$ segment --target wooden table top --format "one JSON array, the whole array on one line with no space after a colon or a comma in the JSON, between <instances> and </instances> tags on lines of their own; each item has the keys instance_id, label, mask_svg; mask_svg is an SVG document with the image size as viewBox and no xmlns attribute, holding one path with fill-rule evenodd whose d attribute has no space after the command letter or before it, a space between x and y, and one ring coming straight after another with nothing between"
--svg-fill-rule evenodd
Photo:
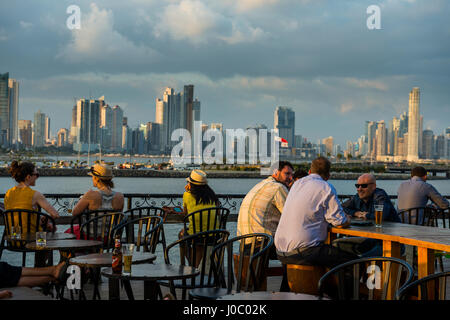
<instances>
[{"instance_id":1,"label":"wooden table top","mask_svg":"<svg viewBox=\"0 0 450 320\"><path fill-rule=\"evenodd\" d=\"M102 275L108 278L112 278L126 280L145 280L149 281L164 280L171 280L189 278L200 274L199 270L193 267L185 266L162 264L140 264L132 266L131 275L113 274L111 268L106 268L101 271Z\"/></svg>"},{"instance_id":2,"label":"wooden table top","mask_svg":"<svg viewBox=\"0 0 450 320\"><path fill-rule=\"evenodd\" d=\"M277 292L259 291L254 292L243 292L225 295L218 298L218 300L330 300L326 298L321 298L318 296L306 294L289 292Z\"/></svg>"},{"instance_id":3,"label":"wooden table top","mask_svg":"<svg viewBox=\"0 0 450 320\"><path fill-rule=\"evenodd\" d=\"M36 246L36 242L31 242L25 245L27 249L34 250L66 250L81 249L85 249L97 247L101 247L104 243L102 241L88 240L83 240L72 239L68 240L48 240L45 246Z\"/></svg>"},{"instance_id":4,"label":"wooden table top","mask_svg":"<svg viewBox=\"0 0 450 320\"><path fill-rule=\"evenodd\" d=\"M47 240L64 240L75 239L76 235L70 233L54 232L56 233L49 232L46 234ZM21 234L19 239L15 238L11 238L10 234L4 238L8 241L16 241L31 242L36 241L36 234L34 233L28 233L24 234Z\"/></svg>"},{"instance_id":5,"label":"wooden table top","mask_svg":"<svg viewBox=\"0 0 450 320\"><path fill-rule=\"evenodd\" d=\"M112 252L105 252L103 253L97 253L91 254L75 257L70 259L70 264L78 265L82 267L111 267L112 263ZM132 263L152 262L156 259L156 255L148 252L133 252Z\"/></svg>"},{"instance_id":6,"label":"wooden table top","mask_svg":"<svg viewBox=\"0 0 450 320\"><path fill-rule=\"evenodd\" d=\"M409 245L428 248L437 250L450 251L450 229L406 224L391 222L383 222L382 228L378 228L374 226L358 226L352 225L347 228L339 228L333 227L329 230L334 233L385 240L397 242Z\"/></svg>"}]
</instances>

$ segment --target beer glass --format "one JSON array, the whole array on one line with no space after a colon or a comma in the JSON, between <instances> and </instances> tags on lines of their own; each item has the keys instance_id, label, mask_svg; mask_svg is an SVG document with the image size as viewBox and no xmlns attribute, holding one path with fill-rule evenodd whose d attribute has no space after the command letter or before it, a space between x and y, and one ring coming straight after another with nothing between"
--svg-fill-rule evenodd
<instances>
[{"instance_id":1,"label":"beer glass","mask_svg":"<svg viewBox=\"0 0 450 320\"><path fill-rule=\"evenodd\" d=\"M383 204L376 204L374 205L375 213L375 227L382 227L383 208Z\"/></svg>"},{"instance_id":2,"label":"beer glass","mask_svg":"<svg viewBox=\"0 0 450 320\"><path fill-rule=\"evenodd\" d=\"M46 232L41 231L37 231L39 232L36 232L36 246L43 247L47 246L46 245Z\"/></svg>"},{"instance_id":3,"label":"beer glass","mask_svg":"<svg viewBox=\"0 0 450 320\"><path fill-rule=\"evenodd\" d=\"M123 264L123 270L122 274L125 275L131 275L132 257L133 252L134 248L134 244L124 244L122 248Z\"/></svg>"},{"instance_id":4,"label":"beer glass","mask_svg":"<svg viewBox=\"0 0 450 320\"><path fill-rule=\"evenodd\" d=\"M19 226L12 226L11 238L14 239L20 239L21 237L21 227Z\"/></svg>"}]
</instances>

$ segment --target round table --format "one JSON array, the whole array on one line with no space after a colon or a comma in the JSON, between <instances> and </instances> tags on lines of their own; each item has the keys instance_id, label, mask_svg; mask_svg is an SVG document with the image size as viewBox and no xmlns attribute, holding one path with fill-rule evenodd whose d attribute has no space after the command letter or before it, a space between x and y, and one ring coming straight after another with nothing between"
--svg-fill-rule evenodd
<instances>
[{"instance_id":1,"label":"round table","mask_svg":"<svg viewBox=\"0 0 450 320\"><path fill-rule=\"evenodd\" d=\"M159 287L157 283L158 280L171 280L192 278L199 275L200 271L194 267L163 264L140 264L136 265L133 265L131 275L115 274L110 267L102 270L101 274L109 279L109 300L116 300L120 299L119 280L123 280L124 283L133 280L139 280L144 281L144 299L151 299L156 300ZM127 295L130 300L134 300L132 292L127 290Z\"/></svg>"},{"instance_id":2,"label":"round table","mask_svg":"<svg viewBox=\"0 0 450 320\"><path fill-rule=\"evenodd\" d=\"M234 293L223 296L218 298L218 300L330 300L328 299L313 295L299 293L287 292L277 292L259 291L254 292L246 292Z\"/></svg>"},{"instance_id":3,"label":"round table","mask_svg":"<svg viewBox=\"0 0 450 320\"><path fill-rule=\"evenodd\" d=\"M69 260L70 264L93 269L93 280L94 284L93 295L93 300L101 299L100 293L98 289L98 285L100 278L99 272L99 268L104 267L111 267L112 263L112 252L106 252L102 253L96 253L75 257L74 257ZM156 255L149 252L134 252L132 259L132 264L147 263L151 263L156 259ZM123 284L126 285L126 291L130 290L128 286L129 282Z\"/></svg>"},{"instance_id":4,"label":"round table","mask_svg":"<svg viewBox=\"0 0 450 320\"><path fill-rule=\"evenodd\" d=\"M46 236L47 241L52 240L64 240L75 239L76 235L70 233L54 232L56 233L48 232ZM22 234L21 233L20 238L14 238L10 235L9 235L5 237L6 241L16 241L31 242L36 241L36 237L35 233L25 233L27 234Z\"/></svg>"}]
</instances>

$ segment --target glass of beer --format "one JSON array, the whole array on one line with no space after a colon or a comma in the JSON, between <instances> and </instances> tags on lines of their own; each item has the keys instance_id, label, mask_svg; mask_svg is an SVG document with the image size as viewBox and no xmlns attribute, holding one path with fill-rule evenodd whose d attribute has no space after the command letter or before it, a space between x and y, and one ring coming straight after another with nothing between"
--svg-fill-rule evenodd
<instances>
[{"instance_id":1,"label":"glass of beer","mask_svg":"<svg viewBox=\"0 0 450 320\"><path fill-rule=\"evenodd\" d=\"M375 227L382 227L383 208L383 204L376 204L375 206L374 204L375 214Z\"/></svg>"},{"instance_id":2,"label":"glass of beer","mask_svg":"<svg viewBox=\"0 0 450 320\"><path fill-rule=\"evenodd\" d=\"M46 232L41 231L37 231L39 232L36 232L36 246L43 247L47 246L46 245Z\"/></svg>"},{"instance_id":3,"label":"glass of beer","mask_svg":"<svg viewBox=\"0 0 450 320\"><path fill-rule=\"evenodd\" d=\"M134 248L134 244L124 244L122 248L123 249L122 253L123 259L123 270L122 274L125 275L131 275L132 257Z\"/></svg>"}]
</instances>

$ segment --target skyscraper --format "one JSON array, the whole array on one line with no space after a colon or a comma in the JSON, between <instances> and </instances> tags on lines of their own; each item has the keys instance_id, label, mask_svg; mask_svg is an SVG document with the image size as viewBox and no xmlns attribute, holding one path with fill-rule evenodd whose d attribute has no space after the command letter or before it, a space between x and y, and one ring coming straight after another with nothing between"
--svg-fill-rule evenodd
<instances>
[{"instance_id":1,"label":"skyscraper","mask_svg":"<svg viewBox=\"0 0 450 320\"><path fill-rule=\"evenodd\" d=\"M49 143L51 140L51 128L50 126L51 122L49 117L47 115L45 118L45 131L44 129L45 135L45 143Z\"/></svg>"},{"instance_id":2,"label":"skyscraper","mask_svg":"<svg viewBox=\"0 0 450 320\"><path fill-rule=\"evenodd\" d=\"M434 134L432 130L425 130L424 129L422 137L423 137L422 147L423 145L422 156L425 159L431 159L433 158L434 150L433 146L434 144Z\"/></svg>"},{"instance_id":3,"label":"skyscraper","mask_svg":"<svg viewBox=\"0 0 450 320\"><path fill-rule=\"evenodd\" d=\"M32 145L32 121L30 120L20 120L18 121L19 135L19 139L23 146L27 147L31 147Z\"/></svg>"},{"instance_id":4,"label":"skyscraper","mask_svg":"<svg viewBox=\"0 0 450 320\"><path fill-rule=\"evenodd\" d=\"M420 103L420 92L418 87L414 87L411 91L409 95L408 130L408 144L407 161L417 161L419 157L419 137L420 115L420 109L419 111Z\"/></svg>"},{"instance_id":5,"label":"skyscraper","mask_svg":"<svg viewBox=\"0 0 450 320\"><path fill-rule=\"evenodd\" d=\"M322 141L322 144L325 145L325 151L327 156L329 155L327 154L332 155L333 153L333 138L334 137L330 136L326 138L325 137Z\"/></svg>"},{"instance_id":6,"label":"skyscraper","mask_svg":"<svg viewBox=\"0 0 450 320\"><path fill-rule=\"evenodd\" d=\"M69 130L65 128L62 128L58 130L57 135L57 146L59 147L63 147L67 145L68 143L69 134Z\"/></svg>"},{"instance_id":7,"label":"skyscraper","mask_svg":"<svg viewBox=\"0 0 450 320\"><path fill-rule=\"evenodd\" d=\"M17 143L18 139L18 110L19 88L18 82L14 79L9 78L9 72L4 74L0 74L0 145L7 147Z\"/></svg>"},{"instance_id":8,"label":"skyscraper","mask_svg":"<svg viewBox=\"0 0 450 320\"><path fill-rule=\"evenodd\" d=\"M274 118L274 129L278 131L278 135L282 138L286 139L289 147L293 147L295 143L295 112L290 108L282 106L278 106L275 111Z\"/></svg>"},{"instance_id":9,"label":"skyscraper","mask_svg":"<svg viewBox=\"0 0 450 320\"><path fill-rule=\"evenodd\" d=\"M115 151L121 151L122 149L122 141L123 131L122 127L123 125L123 110L117 105L115 105L112 109L112 131L111 135L112 139L111 144L111 149Z\"/></svg>"},{"instance_id":10,"label":"skyscraper","mask_svg":"<svg viewBox=\"0 0 450 320\"><path fill-rule=\"evenodd\" d=\"M378 122L376 132L376 156L383 156L387 154L387 135L386 128L384 120L382 120Z\"/></svg>"},{"instance_id":11,"label":"skyscraper","mask_svg":"<svg viewBox=\"0 0 450 320\"><path fill-rule=\"evenodd\" d=\"M19 83L14 79L9 78L9 84L8 82L9 96L10 121L10 129L11 133L10 140L10 144L15 145L18 141L18 121L19 87Z\"/></svg>"},{"instance_id":12,"label":"skyscraper","mask_svg":"<svg viewBox=\"0 0 450 320\"><path fill-rule=\"evenodd\" d=\"M366 121L367 127L367 135L368 151L368 155L371 159L372 158L375 156L376 144L376 133L377 123L373 121L369 121L368 124Z\"/></svg>"},{"instance_id":13,"label":"skyscraper","mask_svg":"<svg viewBox=\"0 0 450 320\"><path fill-rule=\"evenodd\" d=\"M194 85L185 85L184 87L183 98L183 112L181 127L187 129L192 135L193 133L193 120L194 122L193 114L194 106L193 108L194 94Z\"/></svg>"},{"instance_id":14,"label":"skyscraper","mask_svg":"<svg viewBox=\"0 0 450 320\"><path fill-rule=\"evenodd\" d=\"M40 147L44 146L45 142L45 138L46 132L45 134L46 120L45 122L46 115L39 110L34 114L33 133L33 146L36 147Z\"/></svg>"}]
</instances>

